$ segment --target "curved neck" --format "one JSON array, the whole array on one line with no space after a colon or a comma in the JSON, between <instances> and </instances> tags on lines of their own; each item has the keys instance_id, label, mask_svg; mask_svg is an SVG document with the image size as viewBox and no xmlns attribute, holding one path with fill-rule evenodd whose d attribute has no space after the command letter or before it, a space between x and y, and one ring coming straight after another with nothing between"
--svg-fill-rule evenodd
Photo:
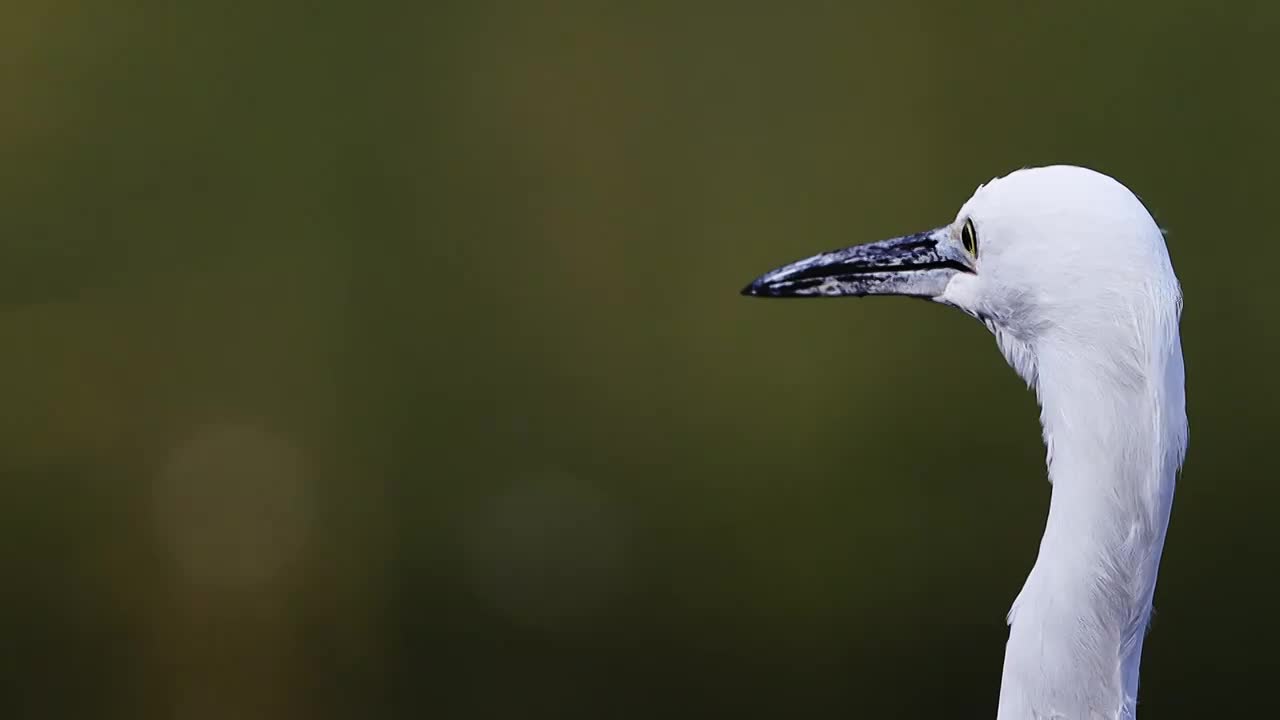
<instances>
[{"instance_id":1,"label":"curved neck","mask_svg":"<svg viewBox=\"0 0 1280 720\"><path fill-rule=\"evenodd\" d=\"M1009 614L1009 631L998 718L1131 718L1137 690L1139 660L1166 530L1185 423L1182 407L1182 366L1175 335L1172 351L1136 364L1062 351L1047 342L1036 348L1036 372L1033 379L1041 404L1052 497L1037 561Z\"/></svg>"}]
</instances>

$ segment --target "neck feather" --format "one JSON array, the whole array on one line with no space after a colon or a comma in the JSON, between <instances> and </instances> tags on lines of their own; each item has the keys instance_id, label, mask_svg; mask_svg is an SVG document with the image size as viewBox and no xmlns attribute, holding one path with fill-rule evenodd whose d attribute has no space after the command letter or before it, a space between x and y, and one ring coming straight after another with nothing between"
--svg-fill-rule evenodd
<instances>
[{"instance_id":1,"label":"neck feather","mask_svg":"<svg viewBox=\"0 0 1280 720\"><path fill-rule=\"evenodd\" d=\"M1010 632L1001 691L999 718L1132 718L1137 689L1138 667L1172 500L1175 474L1185 445L1181 355L1175 331L1170 344L1153 352L1101 357L1079 352L1079 342L1039 343L1034 353L1022 348L1035 362L1025 375L1039 396L1053 494L1037 561L1009 614Z\"/></svg>"}]
</instances>

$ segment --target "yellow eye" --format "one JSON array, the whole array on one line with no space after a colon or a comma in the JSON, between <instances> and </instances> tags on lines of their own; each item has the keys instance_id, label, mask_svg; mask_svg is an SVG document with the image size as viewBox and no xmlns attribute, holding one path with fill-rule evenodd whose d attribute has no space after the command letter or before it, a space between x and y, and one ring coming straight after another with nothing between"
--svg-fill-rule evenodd
<instances>
[{"instance_id":1,"label":"yellow eye","mask_svg":"<svg viewBox=\"0 0 1280 720\"><path fill-rule=\"evenodd\" d=\"M976 259L978 255L978 243L975 229L971 220L967 218L962 229L962 243L965 250Z\"/></svg>"}]
</instances>

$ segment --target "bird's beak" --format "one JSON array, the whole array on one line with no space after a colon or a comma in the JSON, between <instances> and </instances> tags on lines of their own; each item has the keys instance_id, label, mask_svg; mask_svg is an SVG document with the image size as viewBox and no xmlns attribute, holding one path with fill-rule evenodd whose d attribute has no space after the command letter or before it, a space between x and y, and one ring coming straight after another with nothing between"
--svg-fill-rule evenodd
<instances>
[{"instance_id":1,"label":"bird's beak","mask_svg":"<svg viewBox=\"0 0 1280 720\"><path fill-rule=\"evenodd\" d=\"M824 253L783 266L762 275L742 290L743 295L763 297L818 297L890 295L936 298L942 295L951 277L958 273L975 272L967 257L947 243L940 242L948 230L940 229Z\"/></svg>"}]
</instances>

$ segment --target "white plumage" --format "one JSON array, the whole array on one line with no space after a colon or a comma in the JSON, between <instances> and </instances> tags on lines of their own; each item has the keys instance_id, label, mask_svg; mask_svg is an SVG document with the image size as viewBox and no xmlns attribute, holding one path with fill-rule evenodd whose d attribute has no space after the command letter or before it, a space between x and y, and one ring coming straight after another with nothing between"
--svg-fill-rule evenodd
<instances>
[{"instance_id":1,"label":"white plumage","mask_svg":"<svg viewBox=\"0 0 1280 720\"><path fill-rule=\"evenodd\" d=\"M818 255L765 274L743 292L765 297L894 294L929 298L975 315L994 333L1002 354L1039 397L1052 498L1038 558L1008 614L1009 629L997 720L1128 719L1135 716L1140 660L1178 470L1187 444L1183 365L1178 326L1182 298L1160 229L1134 194L1109 176L1075 166L1023 169L978 188L950 225L928 232Z\"/></svg>"}]
</instances>

